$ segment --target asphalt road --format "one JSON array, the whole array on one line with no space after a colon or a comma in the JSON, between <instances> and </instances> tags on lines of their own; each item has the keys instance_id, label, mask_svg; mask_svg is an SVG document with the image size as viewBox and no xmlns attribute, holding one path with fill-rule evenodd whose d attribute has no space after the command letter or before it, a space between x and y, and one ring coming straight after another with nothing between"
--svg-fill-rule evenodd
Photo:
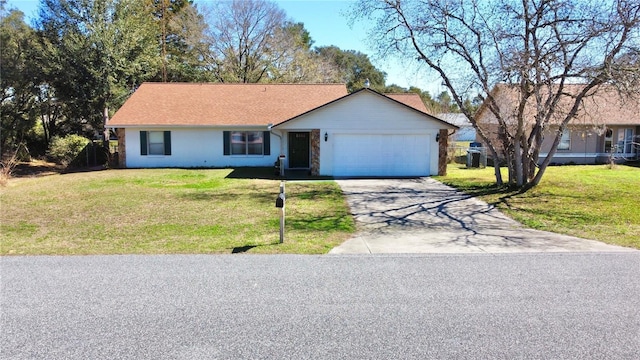
<instances>
[{"instance_id":1,"label":"asphalt road","mask_svg":"<svg viewBox=\"0 0 640 360\"><path fill-rule=\"evenodd\" d=\"M636 253L539 253L521 254L306 256L256 256L246 255L29 257L0 257L1 280L0 357L4 359L429 359L640 359L640 255Z\"/></svg>"}]
</instances>

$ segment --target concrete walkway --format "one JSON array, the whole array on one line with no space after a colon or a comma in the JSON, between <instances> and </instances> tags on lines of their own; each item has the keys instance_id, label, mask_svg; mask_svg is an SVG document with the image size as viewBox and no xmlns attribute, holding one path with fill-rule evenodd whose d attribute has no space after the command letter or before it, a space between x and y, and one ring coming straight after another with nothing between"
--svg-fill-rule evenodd
<instances>
[{"instance_id":1,"label":"concrete walkway","mask_svg":"<svg viewBox=\"0 0 640 360\"><path fill-rule=\"evenodd\" d=\"M605 244L601 242L530 229L507 217L493 207L430 178L412 179L377 179L337 180L345 195L358 226L358 233L341 245L331 250L329 254L396 253L495 253L518 252L579 252L598 251L613 252L638 250Z\"/></svg>"}]
</instances>

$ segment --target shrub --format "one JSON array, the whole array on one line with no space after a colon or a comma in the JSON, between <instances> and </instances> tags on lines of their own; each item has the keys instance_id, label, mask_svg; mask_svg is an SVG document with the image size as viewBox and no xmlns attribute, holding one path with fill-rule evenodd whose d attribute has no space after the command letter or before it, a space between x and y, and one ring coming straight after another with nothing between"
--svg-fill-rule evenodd
<instances>
[{"instance_id":1,"label":"shrub","mask_svg":"<svg viewBox=\"0 0 640 360\"><path fill-rule=\"evenodd\" d=\"M83 159L79 159L79 156L90 142L90 140L78 135L68 135L64 137L55 137L51 139L51 142L49 147L48 154L55 162L67 167L73 164L79 165L83 163Z\"/></svg>"},{"instance_id":2,"label":"shrub","mask_svg":"<svg viewBox=\"0 0 640 360\"><path fill-rule=\"evenodd\" d=\"M20 143L15 151L11 152L13 153L4 154L0 162L0 187L3 187L7 185L9 179L11 178L13 169L17 166L20 161L23 161L23 159L27 159L27 161L31 161L28 149L26 147L23 143Z\"/></svg>"},{"instance_id":3,"label":"shrub","mask_svg":"<svg viewBox=\"0 0 640 360\"><path fill-rule=\"evenodd\" d=\"M11 174L18 162L15 154L12 156L7 156L7 158L0 162L0 187L3 187L7 185L8 181L11 177Z\"/></svg>"}]
</instances>

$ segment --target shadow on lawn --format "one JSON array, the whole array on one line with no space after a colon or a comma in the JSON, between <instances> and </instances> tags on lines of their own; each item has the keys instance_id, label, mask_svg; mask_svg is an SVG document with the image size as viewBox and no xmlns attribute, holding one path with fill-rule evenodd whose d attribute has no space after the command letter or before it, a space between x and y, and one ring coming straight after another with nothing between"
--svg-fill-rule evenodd
<instances>
[{"instance_id":1,"label":"shadow on lawn","mask_svg":"<svg viewBox=\"0 0 640 360\"><path fill-rule=\"evenodd\" d=\"M270 246L281 244L277 241L275 242L269 243L267 244L249 245L234 247L231 252L233 254L238 254L245 253L252 249L257 247Z\"/></svg>"},{"instance_id":2,"label":"shadow on lawn","mask_svg":"<svg viewBox=\"0 0 640 360\"><path fill-rule=\"evenodd\" d=\"M263 191L228 191L223 193L221 192L211 191L205 190L182 193L176 196L184 200L201 201L208 201L222 203L235 203L248 201L256 204L269 203L274 202L277 195L277 187L273 192Z\"/></svg>"},{"instance_id":3,"label":"shadow on lawn","mask_svg":"<svg viewBox=\"0 0 640 360\"><path fill-rule=\"evenodd\" d=\"M274 167L239 167L233 169L225 178L238 179L252 179L275 180L329 180L333 179L332 177L322 176L310 176L308 170L286 170L284 178L275 173Z\"/></svg>"},{"instance_id":4,"label":"shadow on lawn","mask_svg":"<svg viewBox=\"0 0 640 360\"><path fill-rule=\"evenodd\" d=\"M494 184L478 185L473 184L469 185L462 185L453 183L449 183L446 181L440 181L444 184L455 188L465 193L474 197L479 196L499 194L511 194L514 193L508 189L510 188L503 186L498 186Z\"/></svg>"},{"instance_id":5,"label":"shadow on lawn","mask_svg":"<svg viewBox=\"0 0 640 360\"><path fill-rule=\"evenodd\" d=\"M477 185L461 185L449 184L446 182L442 182L445 184L450 186L455 187L460 191L469 195L472 197L480 197L490 195L501 195L497 200L489 203L491 205L495 205L502 203L510 207L509 200L515 196L523 194L521 190L511 189L507 186L499 186L495 184Z\"/></svg>"},{"instance_id":6,"label":"shadow on lawn","mask_svg":"<svg viewBox=\"0 0 640 360\"><path fill-rule=\"evenodd\" d=\"M233 254L240 253L244 253L256 247L258 247L258 245L245 245L247 246L235 247L233 248L231 253Z\"/></svg>"},{"instance_id":7,"label":"shadow on lawn","mask_svg":"<svg viewBox=\"0 0 640 360\"><path fill-rule=\"evenodd\" d=\"M640 160L635 160L637 161L630 161L625 163L625 165L627 165L631 167L633 167L640 168Z\"/></svg>"}]
</instances>

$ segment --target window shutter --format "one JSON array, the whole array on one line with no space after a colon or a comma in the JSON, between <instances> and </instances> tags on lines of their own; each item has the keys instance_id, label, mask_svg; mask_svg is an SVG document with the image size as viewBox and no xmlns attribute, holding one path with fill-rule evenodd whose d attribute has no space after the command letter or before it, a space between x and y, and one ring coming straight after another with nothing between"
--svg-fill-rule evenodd
<instances>
[{"instance_id":1,"label":"window shutter","mask_svg":"<svg viewBox=\"0 0 640 360\"><path fill-rule=\"evenodd\" d=\"M230 155L230 142L231 132L229 131L223 131L223 148L224 146L223 153L225 155Z\"/></svg>"},{"instance_id":2,"label":"window shutter","mask_svg":"<svg viewBox=\"0 0 640 360\"><path fill-rule=\"evenodd\" d=\"M147 136L147 131L140 131L140 154L143 155L148 155Z\"/></svg>"},{"instance_id":3,"label":"window shutter","mask_svg":"<svg viewBox=\"0 0 640 360\"><path fill-rule=\"evenodd\" d=\"M270 131L264 131L263 134L263 142L264 150L263 154L266 155L270 155Z\"/></svg>"},{"instance_id":4,"label":"window shutter","mask_svg":"<svg viewBox=\"0 0 640 360\"><path fill-rule=\"evenodd\" d=\"M171 155L171 131L164 131L164 155Z\"/></svg>"}]
</instances>

